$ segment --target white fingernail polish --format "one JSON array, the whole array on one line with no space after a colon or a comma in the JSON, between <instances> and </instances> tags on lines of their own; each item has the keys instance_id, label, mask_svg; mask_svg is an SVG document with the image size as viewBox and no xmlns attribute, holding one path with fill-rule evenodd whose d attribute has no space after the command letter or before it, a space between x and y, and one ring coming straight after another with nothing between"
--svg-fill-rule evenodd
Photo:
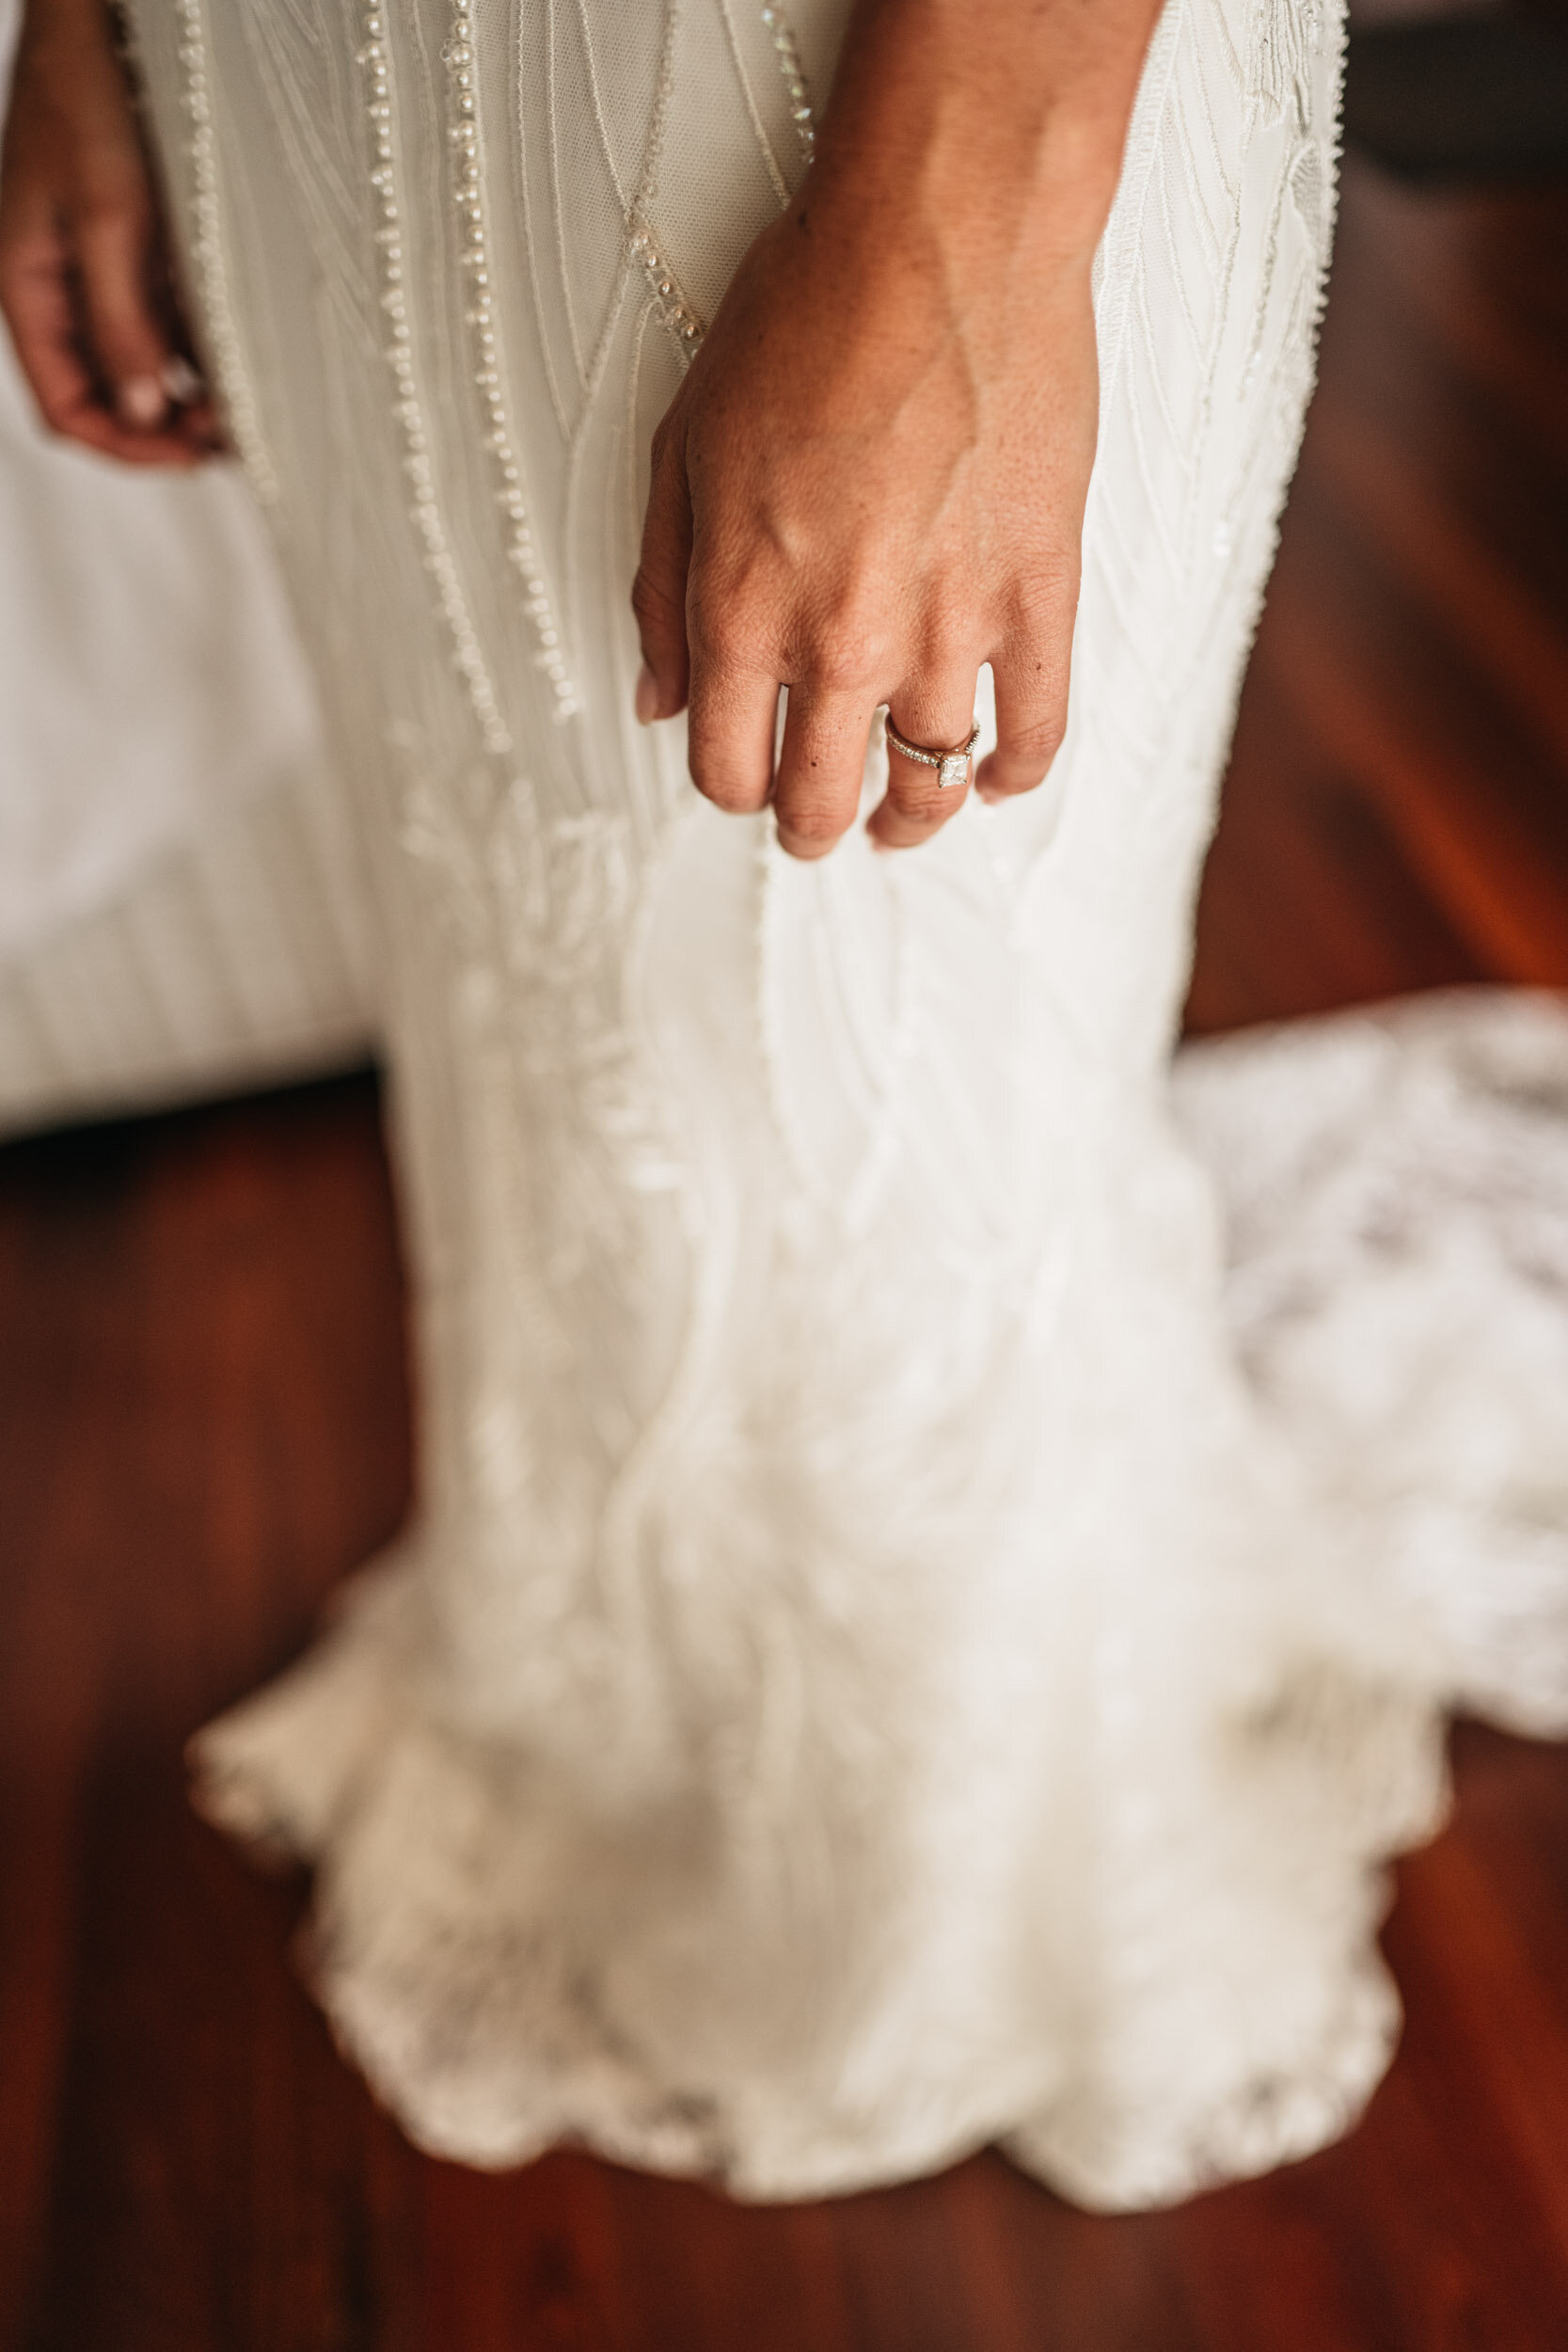
<instances>
[{"instance_id":1,"label":"white fingernail polish","mask_svg":"<svg viewBox=\"0 0 1568 2352\"><path fill-rule=\"evenodd\" d=\"M162 387L168 399L180 405L189 405L204 392L203 381L195 369L182 358L177 356L166 362L161 372Z\"/></svg>"},{"instance_id":2,"label":"white fingernail polish","mask_svg":"<svg viewBox=\"0 0 1568 2352\"><path fill-rule=\"evenodd\" d=\"M121 382L117 391L117 406L123 421L135 427L143 429L153 427L162 421L166 408L166 395L157 379L151 376L140 376Z\"/></svg>"}]
</instances>

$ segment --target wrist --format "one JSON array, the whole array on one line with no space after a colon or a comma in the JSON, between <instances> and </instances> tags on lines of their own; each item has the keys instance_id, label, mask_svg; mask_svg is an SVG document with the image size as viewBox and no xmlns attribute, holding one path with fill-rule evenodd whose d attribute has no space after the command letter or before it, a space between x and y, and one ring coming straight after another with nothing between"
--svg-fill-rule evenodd
<instances>
[{"instance_id":1,"label":"wrist","mask_svg":"<svg viewBox=\"0 0 1568 2352\"><path fill-rule=\"evenodd\" d=\"M49 81L69 87L85 75L90 82L100 78L106 65L118 75L121 70L121 44L115 22L103 0L27 0L18 44L18 70L29 67L43 73Z\"/></svg>"},{"instance_id":2,"label":"wrist","mask_svg":"<svg viewBox=\"0 0 1568 2352\"><path fill-rule=\"evenodd\" d=\"M103 43L109 40L111 27L110 13L103 0L26 0L22 18L23 38L33 42L75 40L89 36Z\"/></svg>"},{"instance_id":3,"label":"wrist","mask_svg":"<svg viewBox=\"0 0 1568 2352\"><path fill-rule=\"evenodd\" d=\"M928 233L964 254L971 271L1088 262L1100 239L1119 176L1127 127L1158 0L862 0L851 21L803 201L846 223L857 215L873 233Z\"/></svg>"}]
</instances>

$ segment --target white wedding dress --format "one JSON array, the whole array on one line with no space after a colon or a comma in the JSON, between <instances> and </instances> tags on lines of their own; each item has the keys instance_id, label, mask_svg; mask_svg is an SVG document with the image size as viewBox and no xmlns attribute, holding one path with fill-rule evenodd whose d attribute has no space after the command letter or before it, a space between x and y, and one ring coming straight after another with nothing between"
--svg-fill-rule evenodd
<instances>
[{"instance_id":1,"label":"white wedding dress","mask_svg":"<svg viewBox=\"0 0 1568 2352\"><path fill-rule=\"evenodd\" d=\"M1568 1023L1544 999L1449 999L1205 1048L1166 1074L1217 775L1306 401L1332 205L1338 16L1314 0L1170 0L1148 58L1097 279L1103 397L1067 743L1043 791L997 811L974 804L918 855L874 858L860 834L809 868L690 793L679 726L636 727L628 605L648 440L739 256L800 177L847 0L140 0L142 58L211 355L255 491L271 517L370 869L418 1340L423 1463L418 1523L296 1672L203 1735L204 1800L223 1820L316 1862L319 1989L343 2042L422 2145L485 2165L517 2162L562 2137L765 2198L816 2195L927 2169L988 2139L1085 2202L1150 2203L1316 2147L1352 2119L1387 2058L1397 2008L1373 1947L1387 1852L1429 1831L1442 1805L1441 1708L1466 1701L1536 1728L1568 1724Z\"/></svg>"}]
</instances>

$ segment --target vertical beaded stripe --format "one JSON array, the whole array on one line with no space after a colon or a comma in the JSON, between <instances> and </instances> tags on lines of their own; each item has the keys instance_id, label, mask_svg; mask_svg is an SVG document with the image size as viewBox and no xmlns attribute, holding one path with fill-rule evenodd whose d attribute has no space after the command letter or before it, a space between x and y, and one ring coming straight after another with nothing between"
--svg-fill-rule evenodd
<instances>
[{"instance_id":1,"label":"vertical beaded stripe","mask_svg":"<svg viewBox=\"0 0 1568 2352\"><path fill-rule=\"evenodd\" d=\"M485 440L498 478L496 502L507 518L507 557L521 580L524 609L538 643L534 660L550 683L558 723L569 719L581 707L562 649L561 637L540 566L508 405L492 287L472 30L472 0L453 0L450 35L441 54L448 76L450 135L454 151L453 171L462 262L471 291L465 311L474 366L474 380L488 420Z\"/></svg>"},{"instance_id":2,"label":"vertical beaded stripe","mask_svg":"<svg viewBox=\"0 0 1568 2352\"><path fill-rule=\"evenodd\" d=\"M689 300L645 223L639 220L632 229L629 241L631 252L641 266L661 317L683 358L689 358L706 332L706 323Z\"/></svg>"},{"instance_id":3,"label":"vertical beaded stripe","mask_svg":"<svg viewBox=\"0 0 1568 2352\"><path fill-rule=\"evenodd\" d=\"M191 192L191 243L206 325L206 341L233 443L259 502L270 508L281 495L277 477L261 433L229 293L215 138L213 124L203 0L178 0L180 33L178 55L182 76L182 103L189 126L186 143Z\"/></svg>"},{"instance_id":4,"label":"vertical beaded stripe","mask_svg":"<svg viewBox=\"0 0 1568 2352\"><path fill-rule=\"evenodd\" d=\"M454 663L462 676L486 751L497 755L510 752L511 740L464 596L436 500L429 437L418 389L404 286L404 252L397 172L389 59L383 11L373 6L363 18L364 45L358 51L372 157L371 182L376 195L380 224L374 234L380 257L381 306L388 320L389 339L383 349L394 388L394 412L402 431L404 471L414 487L410 514L423 545L425 566L435 583L436 600L452 643Z\"/></svg>"},{"instance_id":5,"label":"vertical beaded stripe","mask_svg":"<svg viewBox=\"0 0 1568 2352\"><path fill-rule=\"evenodd\" d=\"M666 0L664 36L640 181L626 212L627 247L633 262L641 267L656 307L684 363L689 362L706 331L706 322L687 296L650 227L674 83L673 57L680 13L679 0Z\"/></svg>"},{"instance_id":6,"label":"vertical beaded stripe","mask_svg":"<svg viewBox=\"0 0 1568 2352\"><path fill-rule=\"evenodd\" d=\"M791 111L804 164L809 167L815 155L815 117L808 86L803 72L796 36L783 10L770 5L761 10L763 24L768 28L791 103Z\"/></svg>"},{"instance_id":7,"label":"vertical beaded stripe","mask_svg":"<svg viewBox=\"0 0 1568 2352\"><path fill-rule=\"evenodd\" d=\"M692 357L706 332L706 322L686 293L650 228L649 214L657 157L662 141L662 113L668 98L668 64L661 74L644 181L629 212L628 233L630 252L641 267L661 317L684 360ZM809 167L815 154L815 116L794 31L781 9L768 5L761 11L762 24L768 29L791 103L790 108L804 165ZM788 199L774 173L782 202ZM472 0L453 0L467 10Z\"/></svg>"}]
</instances>

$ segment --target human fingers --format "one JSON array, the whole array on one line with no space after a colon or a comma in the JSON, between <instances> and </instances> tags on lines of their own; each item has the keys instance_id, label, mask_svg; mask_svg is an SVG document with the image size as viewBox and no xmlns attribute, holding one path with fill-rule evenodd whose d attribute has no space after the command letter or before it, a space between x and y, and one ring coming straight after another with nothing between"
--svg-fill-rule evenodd
<instances>
[{"instance_id":1,"label":"human fingers","mask_svg":"<svg viewBox=\"0 0 1568 2352\"><path fill-rule=\"evenodd\" d=\"M668 416L654 437L651 480L640 559L631 596L639 629L643 666L637 684L637 717L645 723L674 715L686 705L690 688L690 665L687 629L687 597L693 537L691 507L685 461L684 434Z\"/></svg>"},{"instance_id":2,"label":"human fingers","mask_svg":"<svg viewBox=\"0 0 1568 2352\"><path fill-rule=\"evenodd\" d=\"M993 803L1032 790L1044 781L1062 740L1067 722L1072 629L1077 599L1076 570L1043 592L1019 613L999 652L992 657L997 724L997 746L980 764L974 784L981 798Z\"/></svg>"},{"instance_id":3,"label":"human fingers","mask_svg":"<svg viewBox=\"0 0 1568 2352\"><path fill-rule=\"evenodd\" d=\"M18 219L12 207L0 216L0 304L10 333L18 362L46 424L55 432L73 436L78 415L97 407L96 389L79 350L63 249L59 237L46 215Z\"/></svg>"},{"instance_id":4,"label":"human fingers","mask_svg":"<svg viewBox=\"0 0 1568 2352\"><path fill-rule=\"evenodd\" d=\"M192 463L202 454L198 418L171 396L171 387L192 390L189 365L179 352L153 293L161 236L150 190L142 183L119 184L80 205L70 230L83 324L91 358L115 422L134 438L132 453L150 463Z\"/></svg>"},{"instance_id":5,"label":"human fingers","mask_svg":"<svg viewBox=\"0 0 1568 2352\"><path fill-rule=\"evenodd\" d=\"M779 840L789 854L810 861L827 854L853 822L859 806L870 725L877 701L869 688L791 686L774 797Z\"/></svg>"},{"instance_id":6,"label":"human fingers","mask_svg":"<svg viewBox=\"0 0 1568 2352\"><path fill-rule=\"evenodd\" d=\"M72 259L63 235L46 213L9 205L0 219L0 308L9 327L19 364L44 421L52 431L111 456L135 463L193 464L201 453L180 432L150 435L125 424L107 404L103 386L85 354Z\"/></svg>"},{"instance_id":7,"label":"human fingers","mask_svg":"<svg viewBox=\"0 0 1568 2352\"><path fill-rule=\"evenodd\" d=\"M200 368L189 355L188 341L175 305L170 304L171 334L176 355L163 371L163 384L173 409L169 426L204 456L232 452Z\"/></svg>"},{"instance_id":8,"label":"human fingers","mask_svg":"<svg viewBox=\"0 0 1568 2352\"><path fill-rule=\"evenodd\" d=\"M766 805L770 793L779 688L769 668L709 653L700 635L692 647L688 729L689 766L695 787L719 807L733 814L755 813Z\"/></svg>"},{"instance_id":9,"label":"human fingers","mask_svg":"<svg viewBox=\"0 0 1568 2352\"><path fill-rule=\"evenodd\" d=\"M930 838L967 799L972 764L966 756L959 771L948 770L949 782L943 784L942 768L909 757L894 740L896 734L912 745L938 754L958 755L969 741L974 723L976 669L974 664L961 664L902 686L889 701L888 791L868 821L867 832L880 849L912 848Z\"/></svg>"}]
</instances>

